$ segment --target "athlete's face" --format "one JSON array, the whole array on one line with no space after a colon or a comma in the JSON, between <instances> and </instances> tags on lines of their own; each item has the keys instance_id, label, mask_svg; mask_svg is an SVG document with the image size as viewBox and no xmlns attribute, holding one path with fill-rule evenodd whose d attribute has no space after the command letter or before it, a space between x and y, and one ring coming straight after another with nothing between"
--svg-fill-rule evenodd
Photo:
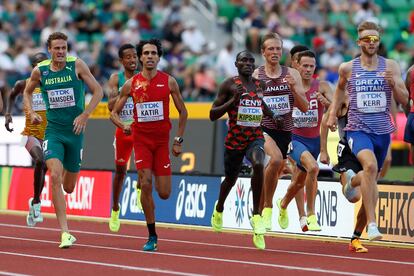
<instances>
[{"instance_id":1,"label":"athlete's face","mask_svg":"<svg viewBox=\"0 0 414 276\"><path fill-rule=\"evenodd\" d=\"M361 49L361 54L367 55L368 56L372 56L376 54L377 53L380 41L380 37L378 31L374 30L365 30L361 32L360 31L359 36L357 42Z\"/></svg>"},{"instance_id":2,"label":"athlete's face","mask_svg":"<svg viewBox=\"0 0 414 276\"><path fill-rule=\"evenodd\" d=\"M66 61L67 51L67 41L66 41L62 39L55 39L57 40L52 40L49 46L48 45L48 50L51 56L52 61L57 62L64 62Z\"/></svg>"},{"instance_id":3,"label":"athlete's face","mask_svg":"<svg viewBox=\"0 0 414 276\"><path fill-rule=\"evenodd\" d=\"M240 75L250 76L253 72L255 67L255 60L253 56L250 53L246 52L242 52L238 57L235 63L235 65L237 68Z\"/></svg>"},{"instance_id":4,"label":"athlete's face","mask_svg":"<svg viewBox=\"0 0 414 276\"><path fill-rule=\"evenodd\" d=\"M312 77L314 73L316 66L316 62L315 58L306 56L301 57L301 58L299 62L298 68L297 68L303 80L310 80Z\"/></svg>"},{"instance_id":5,"label":"athlete's face","mask_svg":"<svg viewBox=\"0 0 414 276\"><path fill-rule=\"evenodd\" d=\"M151 69L156 68L157 65L160 59L159 55L158 54L157 48L155 45L151 44L146 44L143 46L142 53L142 57L141 55L140 60L142 63L143 67L147 69Z\"/></svg>"},{"instance_id":6,"label":"athlete's face","mask_svg":"<svg viewBox=\"0 0 414 276\"><path fill-rule=\"evenodd\" d=\"M138 62L138 58L137 53L135 48L130 48L123 50L121 59L120 57L120 61L126 71L135 71L137 68Z\"/></svg>"},{"instance_id":7,"label":"athlete's face","mask_svg":"<svg viewBox=\"0 0 414 276\"><path fill-rule=\"evenodd\" d=\"M266 62L267 63L271 65L275 65L279 63L282 55L282 44L281 40L277 39L268 39L263 43L262 54Z\"/></svg>"}]
</instances>

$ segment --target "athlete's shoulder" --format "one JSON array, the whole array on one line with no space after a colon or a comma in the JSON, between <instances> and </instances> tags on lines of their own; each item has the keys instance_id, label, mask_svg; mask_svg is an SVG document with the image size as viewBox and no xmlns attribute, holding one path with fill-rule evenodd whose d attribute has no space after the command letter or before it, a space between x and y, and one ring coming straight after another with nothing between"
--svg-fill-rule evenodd
<instances>
[{"instance_id":1,"label":"athlete's shoulder","mask_svg":"<svg viewBox=\"0 0 414 276\"><path fill-rule=\"evenodd\" d=\"M38 69L39 68L43 67L48 66L51 64L51 59L47 59L45 60L44 60L37 64Z\"/></svg>"},{"instance_id":2,"label":"athlete's shoulder","mask_svg":"<svg viewBox=\"0 0 414 276\"><path fill-rule=\"evenodd\" d=\"M67 62L73 62L79 59L77 58L79 57L71 56L67 56L66 59Z\"/></svg>"}]
</instances>

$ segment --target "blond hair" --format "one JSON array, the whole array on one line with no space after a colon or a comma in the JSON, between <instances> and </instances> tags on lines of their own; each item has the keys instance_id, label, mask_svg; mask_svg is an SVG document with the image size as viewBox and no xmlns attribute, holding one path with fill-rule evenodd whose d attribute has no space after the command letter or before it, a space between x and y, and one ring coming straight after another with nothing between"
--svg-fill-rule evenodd
<instances>
[{"instance_id":1,"label":"blond hair","mask_svg":"<svg viewBox=\"0 0 414 276\"><path fill-rule=\"evenodd\" d=\"M272 39L279 40L282 44L283 46L283 41L280 36L276 33L275 33L271 32L273 33L269 33L265 34L262 38L262 40L261 47L263 51L264 49L264 43L268 40Z\"/></svg>"}]
</instances>

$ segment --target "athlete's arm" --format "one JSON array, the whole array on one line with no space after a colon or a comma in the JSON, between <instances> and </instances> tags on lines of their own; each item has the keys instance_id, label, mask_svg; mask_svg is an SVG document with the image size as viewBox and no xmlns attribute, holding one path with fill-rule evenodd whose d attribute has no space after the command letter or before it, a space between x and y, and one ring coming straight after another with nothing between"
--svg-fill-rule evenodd
<instances>
[{"instance_id":1,"label":"athlete's arm","mask_svg":"<svg viewBox=\"0 0 414 276\"><path fill-rule=\"evenodd\" d=\"M108 82L109 89L108 102L108 107L109 111L113 111L112 110L116 101L118 97L118 86L119 78L117 73L115 73L111 75Z\"/></svg>"},{"instance_id":2,"label":"athlete's arm","mask_svg":"<svg viewBox=\"0 0 414 276\"><path fill-rule=\"evenodd\" d=\"M92 74L89 69L89 68L84 61L78 58L75 63L77 75L84 81L89 88L93 95L88 105L85 109L80 115L76 117L73 123L74 127L74 133L79 134L85 130L87 121L89 117L92 112L96 107L101 100L103 96L103 92L101 87Z\"/></svg>"},{"instance_id":3,"label":"athlete's arm","mask_svg":"<svg viewBox=\"0 0 414 276\"><path fill-rule=\"evenodd\" d=\"M328 109L332 101L333 93L331 87L328 82L324 81L321 81L319 84L319 90L317 93L317 97L319 101L323 104L326 109Z\"/></svg>"},{"instance_id":4,"label":"athlete's arm","mask_svg":"<svg viewBox=\"0 0 414 276\"><path fill-rule=\"evenodd\" d=\"M409 94L409 101L407 105L403 105L404 111L407 115L410 111L410 110L412 103L411 94L412 92L410 91L411 87L410 88L412 81L413 81L411 77L412 73L412 70L414 70L414 65L407 70L407 73L405 83L406 89L408 90Z\"/></svg>"},{"instance_id":5,"label":"athlete's arm","mask_svg":"<svg viewBox=\"0 0 414 276\"><path fill-rule=\"evenodd\" d=\"M13 123L12 117L11 115L15 101L16 97L19 95L23 94L26 84L26 80L20 80L16 82L11 91L7 101L6 103L5 120L5 126L7 130L7 131L12 132L14 128L10 128L10 123Z\"/></svg>"},{"instance_id":6,"label":"athlete's arm","mask_svg":"<svg viewBox=\"0 0 414 276\"><path fill-rule=\"evenodd\" d=\"M119 116L119 115L129 96L131 87L132 79L128 79L122 87L119 95L114 105L110 115L110 120L118 127L124 130L124 132L127 132L127 128L129 128L129 126L124 125Z\"/></svg>"},{"instance_id":7,"label":"athlete's arm","mask_svg":"<svg viewBox=\"0 0 414 276\"><path fill-rule=\"evenodd\" d=\"M348 76L350 72L352 66L353 65L349 62L345 63L342 63L339 68L338 71L339 77L336 90L333 96L333 99L331 104L329 114L328 112L327 126L333 131L337 130L336 129L337 115L338 110L341 106L345 97L345 90L348 79Z\"/></svg>"},{"instance_id":8,"label":"athlete's arm","mask_svg":"<svg viewBox=\"0 0 414 276\"><path fill-rule=\"evenodd\" d=\"M307 112L309 103L306 97L305 91L303 87L301 76L297 70L292 68L288 68L288 73L286 76L286 80L289 87L293 95L294 99L294 105L298 108L303 112Z\"/></svg>"},{"instance_id":9,"label":"athlete's arm","mask_svg":"<svg viewBox=\"0 0 414 276\"><path fill-rule=\"evenodd\" d=\"M26 82L26 86L23 93L24 108L25 108L30 116L31 122L34 124L40 124L42 121L42 117L33 110L32 103L32 95L35 88L39 85L41 76L40 75L40 71L38 67L35 67L32 71L30 79Z\"/></svg>"},{"instance_id":10,"label":"athlete's arm","mask_svg":"<svg viewBox=\"0 0 414 276\"><path fill-rule=\"evenodd\" d=\"M408 104L409 94L404 82L401 77L401 72L398 64L394 60L388 59L387 60L387 69L386 69L384 78L385 78L392 90L394 98L397 102L405 106Z\"/></svg>"},{"instance_id":11,"label":"athlete's arm","mask_svg":"<svg viewBox=\"0 0 414 276\"><path fill-rule=\"evenodd\" d=\"M171 95L175 106L179 114L179 122L178 127L177 136L183 136L187 120L188 115L187 110L180 92L179 87L174 77L169 76L169 78L168 82Z\"/></svg>"},{"instance_id":12,"label":"athlete's arm","mask_svg":"<svg viewBox=\"0 0 414 276\"><path fill-rule=\"evenodd\" d=\"M175 106L179 114L179 120L177 134L176 136L182 137L184 134L184 132L187 120L188 115L187 110L185 106L184 101L181 95L177 82L174 77L169 76L168 83L171 95ZM181 144L179 143L173 143L173 145L172 152L174 156L178 156L182 151Z\"/></svg>"},{"instance_id":13,"label":"athlete's arm","mask_svg":"<svg viewBox=\"0 0 414 276\"><path fill-rule=\"evenodd\" d=\"M214 121L218 119L224 115L228 110L236 101L239 96L239 91L237 91L233 93L231 88L233 84L232 78L228 78L220 85L217 97L216 98L212 105L209 116L211 121ZM233 97L229 97L232 95L233 94Z\"/></svg>"},{"instance_id":14,"label":"athlete's arm","mask_svg":"<svg viewBox=\"0 0 414 276\"><path fill-rule=\"evenodd\" d=\"M320 130L320 162L325 164L329 164L330 163L330 159L329 154L327 148L328 126L327 128L326 122L328 118L328 112L325 112L323 115Z\"/></svg>"}]
</instances>

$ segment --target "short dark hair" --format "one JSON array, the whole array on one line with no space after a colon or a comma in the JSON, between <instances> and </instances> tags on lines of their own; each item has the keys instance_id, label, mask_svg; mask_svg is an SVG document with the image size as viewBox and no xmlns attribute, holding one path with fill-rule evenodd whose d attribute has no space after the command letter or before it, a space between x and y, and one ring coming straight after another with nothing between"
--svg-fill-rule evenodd
<instances>
[{"instance_id":1,"label":"short dark hair","mask_svg":"<svg viewBox=\"0 0 414 276\"><path fill-rule=\"evenodd\" d=\"M295 45L295 46L291 48L290 53L291 57L293 57L293 55L299 52L304 52L302 51L310 50L307 46L303 45Z\"/></svg>"},{"instance_id":2,"label":"short dark hair","mask_svg":"<svg viewBox=\"0 0 414 276\"><path fill-rule=\"evenodd\" d=\"M39 52L35 54L30 57L30 60L32 67L36 67L38 63L44 60L48 59L48 57L45 53L41 52Z\"/></svg>"},{"instance_id":3,"label":"short dark hair","mask_svg":"<svg viewBox=\"0 0 414 276\"><path fill-rule=\"evenodd\" d=\"M67 41L68 39L67 35L61 32L55 32L51 34L50 34L47 40L47 47L50 47L52 41L55 40L61 39Z\"/></svg>"},{"instance_id":4,"label":"short dark hair","mask_svg":"<svg viewBox=\"0 0 414 276\"><path fill-rule=\"evenodd\" d=\"M308 57L315 58L316 60L316 56L314 52L310 50L305 50L307 51L302 51L298 53L297 60L298 64L299 63L302 57Z\"/></svg>"},{"instance_id":5,"label":"short dark hair","mask_svg":"<svg viewBox=\"0 0 414 276\"><path fill-rule=\"evenodd\" d=\"M128 43L126 44L121 45L121 46L118 51L118 56L119 58L123 58L123 51L127 49L135 49L135 47L131 44Z\"/></svg>"},{"instance_id":6,"label":"short dark hair","mask_svg":"<svg viewBox=\"0 0 414 276\"><path fill-rule=\"evenodd\" d=\"M148 40L143 40L138 43L136 49L137 47L137 53L140 63L142 64L141 60L140 62L140 57L142 56L143 46L147 44L155 45L157 48L157 52L159 57L161 57L163 53L162 45L160 40L158 39L150 39Z\"/></svg>"},{"instance_id":7,"label":"short dark hair","mask_svg":"<svg viewBox=\"0 0 414 276\"><path fill-rule=\"evenodd\" d=\"M238 60L241 54L245 53L249 54L253 56L248 50L244 50L242 51L238 53L237 52L236 58L236 62Z\"/></svg>"}]
</instances>

